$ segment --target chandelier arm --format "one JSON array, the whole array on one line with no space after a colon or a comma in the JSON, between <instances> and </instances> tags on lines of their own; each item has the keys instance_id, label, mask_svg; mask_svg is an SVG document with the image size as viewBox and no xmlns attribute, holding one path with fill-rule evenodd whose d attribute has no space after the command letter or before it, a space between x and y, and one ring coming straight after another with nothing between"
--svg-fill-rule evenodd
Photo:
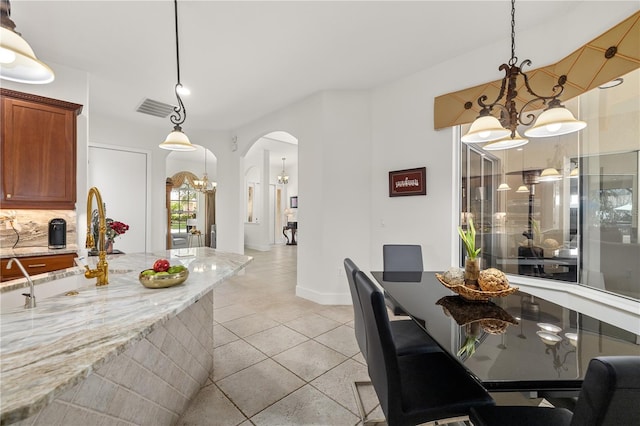
<instances>
[{"instance_id":1,"label":"chandelier arm","mask_svg":"<svg viewBox=\"0 0 640 426\"><path fill-rule=\"evenodd\" d=\"M510 72L510 68L508 64L503 64L499 68L500 71L504 71L505 75L502 80L500 90L498 95L495 100L491 103L487 104L484 102L489 98L485 95L480 96L477 100L478 105L483 108L483 110L491 111L498 103L503 97L507 86L507 81L509 77Z\"/></svg>"},{"instance_id":2,"label":"chandelier arm","mask_svg":"<svg viewBox=\"0 0 640 426\"><path fill-rule=\"evenodd\" d=\"M524 79L525 87L528 93L536 97L535 101L536 100L543 100L544 105L548 103L547 101L554 101L563 93L564 89L564 85L567 79L566 75L562 75L558 78L558 82L552 89L553 94L549 96L544 96L537 93L532 89L529 83L529 79L527 74L522 71L522 67L531 65L531 61L527 59L522 62L520 66L521 70L520 73Z\"/></svg>"}]
</instances>

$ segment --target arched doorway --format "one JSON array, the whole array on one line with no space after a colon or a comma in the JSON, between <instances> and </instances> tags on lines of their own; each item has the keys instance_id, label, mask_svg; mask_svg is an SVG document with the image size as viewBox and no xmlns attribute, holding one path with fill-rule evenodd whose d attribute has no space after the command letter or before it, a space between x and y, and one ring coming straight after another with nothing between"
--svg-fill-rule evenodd
<instances>
[{"instance_id":1,"label":"arched doorway","mask_svg":"<svg viewBox=\"0 0 640 426\"><path fill-rule=\"evenodd\" d=\"M200 246L216 247L216 222L215 217L216 205L215 198L216 192L217 160L211 151L202 146L194 145L197 150L189 152L171 152L166 159L166 172L167 248L182 248Z\"/></svg>"},{"instance_id":2,"label":"arched doorway","mask_svg":"<svg viewBox=\"0 0 640 426\"><path fill-rule=\"evenodd\" d=\"M244 155L244 182L243 187L245 211L243 212L244 222L245 247L264 251L269 250L272 245L291 243L296 228L291 227L284 229L289 224L297 223L297 203L291 204L292 200L296 200L298 195L298 140L288 132L282 131L276 131L264 135L257 139Z\"/></svg>"}]
</instances>

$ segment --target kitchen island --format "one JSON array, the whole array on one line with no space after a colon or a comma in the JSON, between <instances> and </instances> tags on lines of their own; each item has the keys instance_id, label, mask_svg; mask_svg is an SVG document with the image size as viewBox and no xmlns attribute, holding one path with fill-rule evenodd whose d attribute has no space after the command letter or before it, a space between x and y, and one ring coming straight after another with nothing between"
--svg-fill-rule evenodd
<instances>
[{"instance_id":1,"label":"kitchen island","mask_svg":"<svg viewBox=\"0 0 640 426\"><path fill-rule=\"evenodd\" d=\"M209 376L213 367L213 290L217 284L243 269L252 259L247 256L220 252L205 247L113 256L109 256L109 286L95 287L95 279L85 279L78 267L78 275L70 279L85 280L86 284L69 293L37 300L37 308L3 310L0 316L0 392L1 424L11 424L23 420L25 424L150 424L157 425L174 423ZM185 283L166 289L147 289L138 282L138 272L151 267L157 258L168 258L172 264L182 264L188 267L190 275Z\"/></svg>"}]
</instances>

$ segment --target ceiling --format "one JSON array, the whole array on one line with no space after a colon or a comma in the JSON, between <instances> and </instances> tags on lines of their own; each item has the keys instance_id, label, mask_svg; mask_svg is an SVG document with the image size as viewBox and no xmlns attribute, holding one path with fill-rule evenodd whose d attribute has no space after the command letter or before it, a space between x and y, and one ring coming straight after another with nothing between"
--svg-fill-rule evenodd
<instances>
[{"instance_id":1,"label":"ceiling","mask_svg":"<svg viewBox=\"0 0 640 426\"><path fill-rule=\"evenodd\" d=\"M178 2L181 79L183 84L191 89L192 94L183 98L187 113L184 129L225 130L233 129L321 90L367 89L408 75L479 47L504 40L507 56L510 30L510 4L506 1L258 1L182 1ZM145 98L175 104L173 89L176 79L174 12L172 1L25 1L13 0L12 17L19 31L32 46L40 59L50 64L55 72L56 64L87 71L90 75L89 112L145 125L170 127L168 120L138 113L135 109ZM525 30L570 10L579 2L519 1L517 7L517 30Z\"/></svg>"}]
</instances>

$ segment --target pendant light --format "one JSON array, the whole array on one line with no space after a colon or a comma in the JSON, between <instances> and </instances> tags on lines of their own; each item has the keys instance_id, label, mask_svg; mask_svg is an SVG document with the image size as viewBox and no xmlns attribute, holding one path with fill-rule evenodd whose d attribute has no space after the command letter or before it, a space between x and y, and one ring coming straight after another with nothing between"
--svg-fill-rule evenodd
<instances>
[{"instance_id":1,"label":"pendant light","mask_svg":"<svg viewBox=\"0 0 640 426\"><path fill-rule=\"evenodd\" d=\"M502 159L502 184L501 182L496 190L499 192L507 191L511 190L511 188L506 181L506 175L505 171L504 164L507 163L508 156L508 152L505 152L505 157L503 161Z\"/></svg>"},{"instance_id":2,"label":"pendant light","mask_svg":"<svg viewBox=\"0 0 640 426\"><path fill-rule=\"evenodd\" d=\"M526 178L528 176L527 175L524 169L524 148L521 152L521 156L522 168L521 170L523 178L523 184L518 187L516 191L516 193L528 193L530 192L528 187L526 184L530 183L531 180Z\"/></svg>"},{"instance_id":3,"label":"pendant light","mask_svg":"<svg viewBox=\"0 0 640 426\"><path fill-rule=\"evenodd\" d=\"M471 126L468 133L460 139L466 143L488 142L500 140L511 134L511 139L516 139L518 125L531 126L535 118L533 114L524 114L526 109L535 102L539 101L548 106L539 116L534 126L524 132L526 137L543 137L556 136L578 131L586 127L586 123L575 119L571 113L560 103L559 96L563 93L567 75L560 76L557 83L552 89L552 95L548 96L539 95L530 87L528 76L521 70L525 66L531 66L531 61L526 59L517 66L518 59L515 55L515 0L511 0L511 57L508 63L503 64L498 68L505 73L498 96L492 103L486 103L488 96L482 95L476 100L481 109L479 116ZM528 101L518 112L515 101L517 96L518 80L519 75L523 78L524 82L523 88L534 98ZM501 111L499 119L490 114L495 110ZM493 149L505 149L520 145L508 146ZM471 108L472 103L468 102L467 109ZM504 98L504 103L499 102ZM525 139L518 137L521 141Z\"/></svg>"},{"instance_id":4,"label":"pendant light","mask_svg":"<svg viewBox=\"0 0 640 426\"><path fill-rule=\"evenodd\" d=\"M0 6L0 78L20 83L33 84L44 84L52 82L55 77L51 68L37 58L33 50L25 39L21 37L21 34L15 30L16 25L11 19L11 6L9 0L2 0Z\"/></svg>"},{"instance_id":5,"label":"pendant light","mask_svg":"<svg viewBox=\"0 0 640 426\"><path fill-rule=\"evenodd\" d=\"M178 11L177 0L174 0L175 22L176 59L177 69L177 82L174 89L178 103L170 117L170 121L174 124L173 132L172 130L164 141L158 146L163 149L177 151L192 151L196 149L191 143L186 134L182 132L182 125L186 118L186 110L179 93L185 93L185 88L181 85L180 74L179 43L178 32Z\"/></svg>"},{"instance_id":6,"label":"pendant light","mask_svg":"<svg viewBox=\"0 0 640 426\"><path fill-rule=\"evenodd\" d=\"M202 179L194 181L194 186L196 191L204 193L212 191L218 184L215 182L210 182L208 177L207 168L207 149L203 147L204 153L204 171Z\"/></svg>"},{"instance_id":7,"label":"pendant light","mask_svg":"<svg viewBox=\"0 0 640 426\"><path fill-rule=\"evenodd\" d=\"M562 176L557 169L556 169L552 167L542 170L542 171L540 175L539 180L543 182L550 182L560 180L562 179Z\"/></svg>"},{"instance_id":8,"label":"pendant light","mask_svg":"<svg viewBox=\"0 0 640 426\"><path fill-rule=\"evenodd\" d=\"M286 157L284 157L282 158L283 164L283 168L281 173L278 177L278 183L281 184L288 184L289 178L290 177L286 174L285 167L285 163Z\"/></svg>"}]
</instances>

